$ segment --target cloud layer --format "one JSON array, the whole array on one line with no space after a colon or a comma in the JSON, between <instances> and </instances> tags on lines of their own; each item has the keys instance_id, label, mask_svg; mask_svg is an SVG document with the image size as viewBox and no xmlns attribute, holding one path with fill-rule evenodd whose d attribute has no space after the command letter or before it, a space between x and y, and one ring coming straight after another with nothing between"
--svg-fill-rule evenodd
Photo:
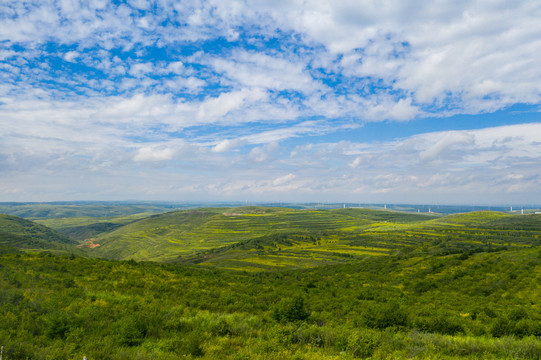
<instances>
[{"instance_id":1,"label":"cloud layer","mask_svg":"<svg viewBox=\"0 0 541 360\"><path fill-rule=\"evenodd\" d=\"M334 1L220 1L212 0L46 1L8 1L0 4L0 145L0 200L46 200L142 198L153 199L274 199L343 201L357 195L359 201L456 202L463 196L463 201L490 202L523 201L539 193L541 130L538 123L475 130L430 132L417 128L417 135L382 141L377 135L368 141L340 140L341 133L360 132L367 123L403 122L431 118L438 122L459 114L487 115L524 103L536 112L541 99L541 21L541 5L538 1L504 2L468 1Z\"/></svg>"}]
</instances>

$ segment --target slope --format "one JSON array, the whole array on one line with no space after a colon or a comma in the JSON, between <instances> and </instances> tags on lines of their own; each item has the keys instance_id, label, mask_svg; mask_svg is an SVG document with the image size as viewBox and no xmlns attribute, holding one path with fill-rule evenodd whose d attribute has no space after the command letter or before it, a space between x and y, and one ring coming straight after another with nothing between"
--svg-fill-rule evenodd
<instances>
[{"instance_id":1,"label":"slope","mask_svg":"<svg viewBox=\"0 0 541 360\"><path fill-rule=\"evenodd\" d=\"M372 253L379 255L387 253L393 247L386 244L376 244L375 248L364 246L352 246L348 243L359 234L376 223L389 224L393 223L410 225L433 219L434 216L362 209L316 210L299 210L282 208L242 207L240 208L214 208L172 212L153 216L130 224L97 238L100 245L88 252L93 255L108 258L165 261L191 260L201 262L217 249L236 251L238 250L258 257L262 255L253 251L273 248L287 253L271 262L268 266L288 266L292 265L302 267L325 263L343 262L350 256L360 256ZM252 265L243 260L242 267L248 267ZM231 247L239 243L243 244L241 249ZM256 266L266 267L264 263Z\"/></svg>"},{"instance_id":2,"label":"slope","mask_svg":"<svg viewBox=\"0 0 541 360\"><path fill-rule=\"evenodd\" d=\"M201 252L190 258L182 260L205 265L255 271L282 268L305 268L341 262L346 263L365 256L382 256L394 254L405 256L413 256L461 254L466 257L474 253L500 251L541 245L541 215L507 215L491 212L479 212L448 216L436 219L425 216L416 221L412 214L404 214L387 212L373 213L347 212L356 215L357 225L348 227L334 227L322 232L306 231L271 233L252 239ZM377 221L378 217L388 219L384 221ZM344 214L344 210L332 212Z\"/></svg>"},{"instance_id":3,"label":"slope","mask_svg":"<svg viewBox=\"0 0 541 360\"><path fill-rule=\"evenodd\" d=\"M90 236L93 230L97 236L86 251L91 256L113 259L125 259L193 263L205 266L251 271L304 268L348 262L368 256L409 255L442 255L500 251L510 248L522 248L541 244L541 215L512 215L496 212L484 211L444 216L365 209L303 210L257 207L207 208L184 211L177 211L155 215L117 227L121 223L96 225L92 227L72 228L84 236Z\"/></svg>"},{"instance_id":4,"label":"slope","mask_svg":"<svg viewBox=\"0 0 541 360\"><path fill-rule=\"evenodd\" d=\"M49 250L72 251L78 251L75 247L78 243L64 235L57 232L47 227L19 217L8 215L0 214L0 243L2 246L15 248L23 250Z\"/></svg>"},{"instance_id":5,"label":"slope","mask_svg":"<svg viewBox=\"0 0 541 360\"><path fill-rule=\"evenodd\" d=\"M0 340L7 359L82 359L216 359L300 359L457 359L538 359L541 352L541 252L528 248L476 254L466 258L460 255L411 257L369 257L347 264L299 270L249 274L241 272L182 265L112 261L45 254L0 255Z\"/></svg>"}]
</instances>

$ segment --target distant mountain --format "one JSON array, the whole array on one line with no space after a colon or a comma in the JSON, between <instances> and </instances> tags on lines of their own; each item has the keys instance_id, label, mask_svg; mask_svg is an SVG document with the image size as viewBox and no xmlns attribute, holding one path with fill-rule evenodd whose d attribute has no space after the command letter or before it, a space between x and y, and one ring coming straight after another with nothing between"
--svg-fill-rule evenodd
<instances>
[{"instance_id":1,"label":"distant mountain","mask_svg":"<svg viewBox=\"0 0 541 360\"><path fill-rule=\"evenodd\" d=\"M0 214L0 246L5 247L27 250L51 250L68 251L72 250L77 251L76 246L78 242L58 232L47 227L19 217L10 215Z\"/></svg>"},{"instance_id":2,"label":"distant mountain","mask_svg":"<svg viewBox=\"0 0 541 360\"><path fill-rule=\"evenodd\" d=\"M173 210L180 207L174 204L148 203L126 203L122 202L118 203L112 202L75 202L71 203L0 203L0 213L4 213L34 220L37 219L52 219L80 217L102 217L121 216L142 213L159 213Z\"/></svg>"}]
</instances>

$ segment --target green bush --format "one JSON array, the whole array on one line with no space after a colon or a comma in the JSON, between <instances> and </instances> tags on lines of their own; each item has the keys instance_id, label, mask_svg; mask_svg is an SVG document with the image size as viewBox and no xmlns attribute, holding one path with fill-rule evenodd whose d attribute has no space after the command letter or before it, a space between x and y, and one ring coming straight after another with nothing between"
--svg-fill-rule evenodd
<instances>
[{"instance_id":1,"label":"green bush","mask_svg":"<svg viewBox=\"0 0 541 360\"><path fill-rule=\"evenodd\" d=\"M497 318L492 325L490 329L490 334L495 337L510 336L513 331L513 324L508 319L504 318Z\"/></svg>"},{"instance_id":2,"label":"green bush","mask_svg":"<svg viewBox=\"0 0 541 360\"><path fill-rule=\"evenodd\" d=\"M403 327L408 325L408 317L406 311L396 302L390 302L388 303L378 304L368 307L366 311L363 314L363 322L365 326L372 328L383 329L391 327Z\"/></svg>"},{"instance_id":3,"label":"green bush","mask_svg":"<svg viewBox=\"0 0 541 360\"><path fill-rule=\"evenodd\" d=\"M381 340L381 336L378 332L371 330L367 329L362 331L353 333L348 337L346 350L350 353L357 358L367 358L372 356L375 350L379 345Z\"/></svg>"},{"instance_id":4,"label":"green bush","mask_svg":"<svg viewBox=\"0 0 541 360\"><path fill-rule=\"evenodd\" d=\"M45 334L51 339L59 338L64 340L72 325L72 321L65 312L59 312L54 313L47 323Z\"/></svg>"},{"instance_id":5,"label":"green bush","mask_svg":"<svg viewBox=\"0 0 541 360\"><path fill-rule=\"evenodd\" d=\"M121 345L131 346L135 346L140 345L143 341L146 335L148 328L146 323L141 318L137 317L127 317L118 321L115 325L114 333L116 334L118 340Z\"/></svg>"},{"instance_id":6,"label":"green bush","mask_svg":"<svg viewBox=\"0 0 541 360\"><path fill-rule=\"evenodd\" d=\"M443 315L444 314L439 314L432 317L419 317L414 320L414 327L423 332L436 333L447 335L454 335L458 333L463 333L464 329L459 319Z\"/></svg>"},{"instance_id":7,"label":"green bush","mask_svg":"<svg viewBox=\"0 0 541 360\"><path fill-rule=\"evenodd\" d=\"M280 322L291 322L295 321L306 320L309 316L309 312L307 311L304 298L299 295L292 298L287 298L282 300L275 308L273 314L274 319Z\"/></svg>"}]
</instances>

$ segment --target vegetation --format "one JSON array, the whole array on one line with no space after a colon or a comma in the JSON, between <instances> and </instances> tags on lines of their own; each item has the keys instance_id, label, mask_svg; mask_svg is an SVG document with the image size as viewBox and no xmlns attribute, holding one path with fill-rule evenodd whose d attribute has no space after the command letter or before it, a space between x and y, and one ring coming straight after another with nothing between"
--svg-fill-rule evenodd
<instances>
[{"instance_id":1,"label":"vegetation","mask_svg":"<svg viewBox=\"0 0 541 360\"><path fill-rule=\"evenodd\" d=\"M479 212L442 217L360 209L342 209L322 211L245 207L178 211L139 218L135 215L96 217L95 222L83 217L54 220L56 228L72 235L71 239L43 226L16 217L4 216L0 229L7 236L0 249L0 345L4 345L4 359L160 359L350 359L361 358L388 359L439 359L462 358L485 359L539 359L541 355L541 247L541 215L514 215L492 212ZM78 249L74 246L89 242L88 235L99 247ZM33 247L32 238L44 247ZM162 262L138 261L143 258Z\"/></svg>"},{"instance_id":2,"label":"vegetation","mask_svg":"<svg viewBox=\"0 0 541 360\"><path fill-rule=\"evenodd\" d=\"M194 263L205 266L251 271L286 269L303 269L309 267L345 263L368 256L410 255L431 253L439 255L501 250L541 244L541 215L529 215L519 216L493 212L480 212L442 217L431 215L360 209L343 209L318 211L277 208L243 207L239 208L202 209L172 212L156 215L132 222L113 231L98 235L95 241L101 245L88 250L89 256L123 260L129 259L168 262Z\"/></svg>"},{"instance_id":3,"label":"vegetation","mask_svg":"<svg viewBox=\"0 0 541 360\"><path fill-rule=\"evenodd\" d=\"M179 207L172 204L136 203L136 204L121 202L117 203L111 202L81 202L69 203L58 202L54 203L0 203L0 213L3 213L35 220L42 219L58 219L80 217L104 217L123 216L144 213L158 213L168 211Z\"/></svg>"},{"instance_id":4,"label":"vegetation","mask_svg":"<svg viewBox=\"0 0 541 360\"><path fill-rule=\"evenodd\" d=\"M88 254L105 258L162 261L186 261L209 265L234 268L272 269L278 267L297 267L301 268L347 261L349 256L386 255L393 246L385 245L368 246L351 244L351 240L377 222L390 222L407 225L433 219L433 216L383 211L356 209L315 211L278 208L244 207L240 208L216 208L171 212L152 216L129 224L109 233L96 237L100 245Z\"/></svg>"},{"instance_id":5,"label":"vegetation","mask_svg":"<svg viewBox=\"0 0 541 360\"><path fill-rule=\"evenodd\" d=\"M175 359L179 358L228 359L281 359L424 358L510 358L537 359L541 353L541 312L540 251L538 248L474 254L466 259L459 255L412 257L370 257L347 264L292 271L248 273L209 269L188 265L161 264L130 261L111 261L46 254L1 254L0 313L0 342L5 345L5 359L65 359L85 356L89 359Z\"/></svg>"},{"instance_id":6,"label":"vegetation","mask_svg":"<svg viewBox=\"0 0 541 360\"><path fill-rule=\"evenodd\" d=\"M40 225L28 220L14 216L0 214L0 246L4 248L35 249L47 249L63 251L76 251L75 246L78 242L45 226Z\"/></svg>"}]
</instances>

